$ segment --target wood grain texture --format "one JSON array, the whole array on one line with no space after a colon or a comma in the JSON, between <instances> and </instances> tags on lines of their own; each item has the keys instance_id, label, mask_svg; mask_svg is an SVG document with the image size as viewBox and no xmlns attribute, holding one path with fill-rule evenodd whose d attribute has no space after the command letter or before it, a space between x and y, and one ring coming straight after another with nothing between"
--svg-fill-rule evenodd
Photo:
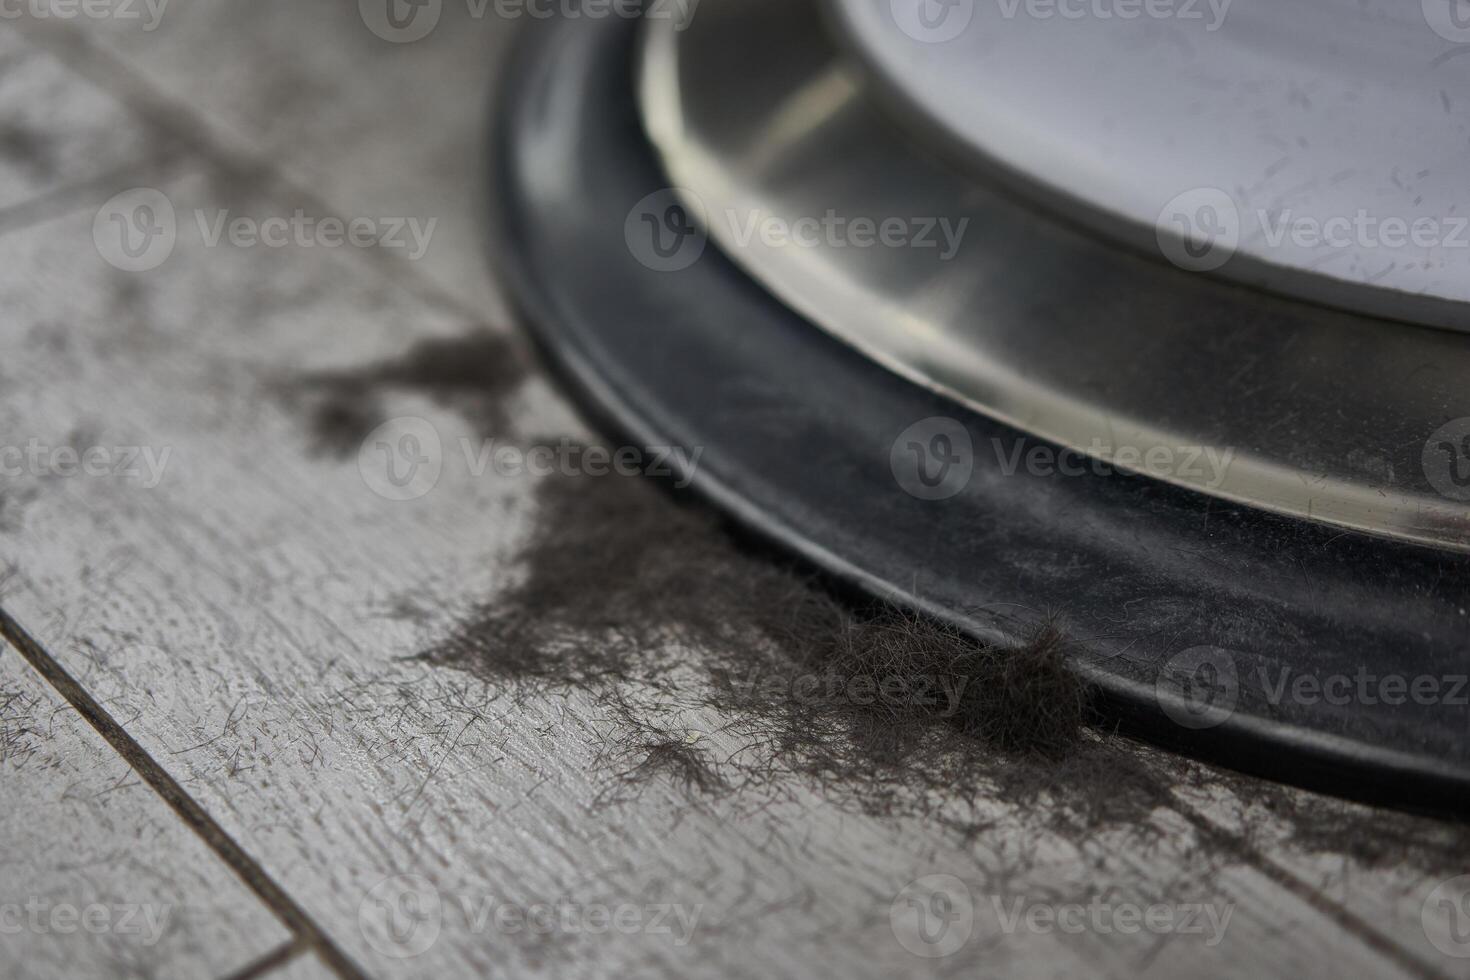
<instances>
[{"instance_id":1,"label":"wood grain texture","mask_svg":"<svg viewBox=\"0 0 1470 980\"><path fill-rule=\"evenodd\" d=\"M468 472L457 446L483 434L465 418L410 386L389 387L387 414L423 418L448 448L439 485L417 501L383 499L356 460L321 452L298 401L300 376L390 361L421 341L503 330L477 242L482 93L507 25L452 19L419 44L391 46L367 33L351 4L193 2L146 36L124 25L32 25L11 41L68 64L80 100L117 99L94 124L133 132L141 144L176 146L151 180L180 214L178 246L160 269L136 275L107 266L92 244L92 215L124 183L50 196L0 238L0 430L11 445L146 447L169 460L156 487L136 478L25 474L4 484L1 601L363 968L373 975L976 976L1460 975L1465 967L1430 946L1420 919L1425 895L1456 866L1374 870L1342 855L1293 843L1291 828L1243 819L1254 807L1248 787L1212 780L1209 771L1137 749L1148 765L1192 775L1137 828L1080 835L1055 832L1045 817L998 799L982 802L995 827L965 841L924 820L856 815L798 780L777 799L698 801L669 783L608 805L609 772L597 770L610 720L583 694L516 698L513 691L412 659L516 578L514 556L536 517L531 480ZM195 215L289 216L297 208L348 216L450 218L421 263L358 249L210 247ZM1105 895L1113 904L1204 902L1233 913L1223 938L1003 928L994 904L1053 905ZM891 918L907 883L933 873L963 878L976 908L974 937L951 957L919 959L901 945ZM515 438L587 434L544 378L534 373L509 396ZM563 905L680 912L657 929L527 928L514 912ZM96 159L98 173L131 167L129 143ZM678 724L712 734L722 719L691 713ZM299 957L281 971L321 966ZM738 748L709 734L714 752Z\"/></svg>"},{"instance_id":2,"label":"wood grain texture","mask_svg":"<svg viewBox=\"0 0 1470 980\"><path fill-rule=\"evenodd\" d=\"M499 323L505 312L483 262L485 120L495 63L511 38L512 23L496 16L497 2L446 0L433 34L414 44L391 44L369 32L354 3L244 3L174 0L152 32L137 22L105 20L84 23L82 34L122 56L164 96L196 107L188 123L239 157L269 161L271 168L303 188L331 191L331 204L352 216L422 216L439 221L431 248L420 265L421 289L440 291ZM65 37L77 33L58 22L21 21L19 27Z\"/></svg>"},{"instance_id":3,"label":"wood grain texture","mask_svg":"<svg viewBox=\"0 0 1470 980\"><path fill-rule=\"evenodd\" d=\"M6 844L0 866L0 956L7 976L22 978L226 976L289 937L284 927L211 853L137 775L14 650L0 642L0 837Z\"/></svg>"},{"instance_id":4,"label":"wood grain texture","mask_svg":"<svg viewBox=\"0 0 1470 980\"><path fill-rule=\"evenodd\" d=\"M283 964L263 972L259 976L273 980L330 980L335 975L317 956L309 953L297 953Z\"/></svg>"},{"instance_id":5,"label":"wood grain texture","mask_svg":"<svg viewBox=\"0 0 1470 980\"><path fill-rule=\"evenodd\" d=\"M117 180L125 172L154 169L166 147L150 145L137 128L125 125L116 112L116 102L94 86L81 84L59 60L10 31L0 32L0 81L7 98L0 110L0 230L25 221L34 208L45 206L54 196L75 193L75 189L97 180Z\"/></svg>"}]
</instances>

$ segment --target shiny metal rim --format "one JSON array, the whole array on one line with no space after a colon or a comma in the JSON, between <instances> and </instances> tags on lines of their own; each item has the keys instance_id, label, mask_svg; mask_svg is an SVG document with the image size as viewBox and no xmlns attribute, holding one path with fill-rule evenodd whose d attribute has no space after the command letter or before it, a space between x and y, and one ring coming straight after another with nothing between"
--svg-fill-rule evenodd
<instances>
[{"instance_id":1,"label":"shiny metal rim","mask_svg":"<svg viewBox=\"0 0 1470 980\"><path fill-rule=\"evenodd\" d=\"M647 23L638 87L645 127L674 185L718 246L761 283L808 319L891 369L995 418L1107 464L1265 510L1457 550L1470 550L1470 457L1470 349L1464 337L1292 302L1150 262L1067 226L924 154L884 121L859 76L837 54L812 3L790 0L709 1L687 28L657 19ZM854 230L858 218L907 221L911 239L899 246L790 234L832 216ZM965 230L951 256L916 241L930 219Z\"/></svg>"}]
</instances>

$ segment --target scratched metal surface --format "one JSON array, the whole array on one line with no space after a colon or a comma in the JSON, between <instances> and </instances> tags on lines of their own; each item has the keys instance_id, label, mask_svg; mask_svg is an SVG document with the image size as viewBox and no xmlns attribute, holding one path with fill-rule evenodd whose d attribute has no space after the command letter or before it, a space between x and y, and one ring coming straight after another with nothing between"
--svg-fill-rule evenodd
<instances>
[{"instance_id":1,"label":"scratched metal surface","mask_svg":"<svg viewBox=\"0 0 1470 980\"><path fill-rule=\"evenodd\" d=\"M21 18L0 23L0 425L5 445L141 450L129 473L6 472L0 495L0 606L13 647L0 650L3 684L73 710L66 728L25 722L31 751L58 761L45 770L2 764L5 853L139 854L121 820L156 827L151 882L189 906L174 948L197 953L134 968L32 932L0 936L6 975L314 976L1011 976L1464 975L1470 961L1444 955L1457 912L1429 900L1463 865L1371 867L1333 845L1300 840L1282 819L1257 820L1252 785L1137 748L1141 762L1177 781L1153 811L1148 849L1115 832L1060 836L1041 813L982 799L995 826L968 840L921 820L854 813L799 779L761 807L693 799L672 782L605 806L608 774L595 765L606 731L602 709L578 693L529 697L412 659L515 579L514 554L537 518L534 480L446 466L432 493L404 501L355 459L319 451L281 379L385 363L424 343L513 336L479 239L483 116L491 71L517 26L494 10L446 2L434 31L408 44L379 38L352 3L176 1L159 20ZM1039 908L1096 893L1143 907L1175 895L1186 878L1231 919L1222 937L1004 926L995 898ZM436 220L426 251L211 242L218 219L289 217L300 209L313 217ZM956 875L974 897L973 937L946 957L919 957L902 943L905 887L932 874ZM518 930L492 911L557 903L669 909L668 928ZM124 861L104 873L63 874L61 857L0 875L0 906L43 891L84 905L137 878ZM548 379L533 371L508 395L509 439L586 437L583 425ZM176 213L170 254L113 247L117 193L143 186ZM448 444L481 434L463 414L408 385L380 393L390 414L424 418ZM45 802L92 790L76 771L118 780L109 823L81 808L60 820ZM1346 833L1371 835L1383 816L1342 804ZM1454 835L1427 820L1414 827L1427 841ZM714 732L718 718L683 721Z\"/></svg>"}]
</instances>

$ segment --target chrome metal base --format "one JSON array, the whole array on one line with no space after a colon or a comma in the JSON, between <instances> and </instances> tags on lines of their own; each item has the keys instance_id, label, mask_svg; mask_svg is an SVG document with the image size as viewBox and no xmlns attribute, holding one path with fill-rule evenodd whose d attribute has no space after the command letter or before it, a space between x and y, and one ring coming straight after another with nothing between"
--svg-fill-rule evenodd
<instances>
[{"instance_id":1,"label":"chrome metal base","mask_svg":"<svg viewBox=\"0 0 1470 980\"><path fill-rule=\"evenodd\" d=\"M860 73L840 58L812 4L790 0L707 1L687 30L657 19L648 23L639 89L646 126L674 186L726 255L806 318L911 380L952 396L995 419L1125 469L1251 507L1441 547L1470 551L1470 337L1315 307L1186 272L1076 229L925 153L885 118ZM875 227L894 221L893 243L844 241L860 219Z\"/></svg>"}]
</instances>

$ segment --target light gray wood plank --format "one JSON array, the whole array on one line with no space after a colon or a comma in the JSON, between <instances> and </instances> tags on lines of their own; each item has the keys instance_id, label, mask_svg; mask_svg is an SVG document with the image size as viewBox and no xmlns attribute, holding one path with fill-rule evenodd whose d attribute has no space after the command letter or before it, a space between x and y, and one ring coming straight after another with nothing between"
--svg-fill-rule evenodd
<instances>
[{"instance_id":1,"label":"light gray wood plank","mask_svg":"<svg viewBox=\"0 0 1470 980\"><path fill-rule=\"evenodd\" d=\"M0 29L0 230L23 218L23 205L111 175L151 165L156 169L164 163L169 147L161 144L149 144L140 130L118 114L116 102L93 86L78 84L76 77L47 51L25 42L13 31Z\"/></svg>"},{"instance_id":2,"label":"light gray wood plank","mask_svg":"<svg viewBox=\"0 0 1470 980\"><path fill-rule=\"evenodd\" d=\"M446 0L433 33L412 44L386 42L367 29L357 3L173 1L152 32L132 21L17 22L20 27L81 35L118 53L160 89L197 107L197 123L238 157L265 160L303 187L332 189L331 201L345 217L417 217L438 222L429 250L419 264L432 284L493 320L503 319L504 310L487 270L483 250L485 139L492 65L510 41L516 23L494 15L499 4Z\"/></svg>"},{"instance_id":3,"label":"light gray wood plank","mask_svg":"<svg viewBox=\"0 0 1470 980\"><path fill-rule=\"evenodd\" d=\"M1372 930L1405 952L1410 961L1447 976L1470 976L1470 903L1463 900L1470 891L1470 846L1463 825L1383 811L1286 787L1272 787L1271 796L1286 802L1275 812L1262 807L1255 782L1237 777L1227 781L1175 787L1180 804L1207 824L1241 840L1271 868L1326 907L1340 907L1357 928Z\"/></svg>"},{"instance_id":4,"label":"light gray wood plank","mask_svg":"<svg viewBox=\"0 0 1470 980\"><path fill-rule=\"evenodd\" d=\"M1309 881L1312 857L1276 846L1263 855L1237 826L1201 838L1199 814L1222 812L1221 801L1188 799L1154 813L1159 833L1068 836L1049 831L1045 817L993 800L997 828L967 843L921 820L854 816L802 784L753 814L739 799L700 808L669 787L612 808L598 805L611 776L596 769L605 722L598 706L578 694L517 703L505 689L406 660L449 632L459 615L505 586L534 505L528 481L449 468L433 494L411 503L388 502L369 492L353 460L322 458L280 386L296 374L390 360L418 341L483 328L441 301L448 265L385 263L353 251L206 248L193 213L287 214L300 202L290 186L230 183L218 171L218 147L276 158L335 213L373 215L442 194L446 210L474 216L472 170L440 141L480 138L461 101L421 95L463 91L469 59L423 43L388 52L342 15L261 2L249 17L201 2L167 34L121 40L98 30L164 104L185 90L204 111L193 131L202 145L178 178L157 181L183 217L176 253L156 272L123 275L87 253L95 199L77 199L51 222L0 239L0 309L23 311L4 325L0 343L14 351L0 425L51 444L142 445L172 452L163 482L35 478L15 488L25 500L1 542L13 568L0 597L362 965L383 976L467 972L574 975L990 973L1021 976L1294 973L1304 976L1454 972L1455 963L1419 954L1413 905L1344 905ZM1111 934L1003 933L990 902L1107 892L1138 905L1168 900L1197 877L1208 899L1235 912L1220 946ZM478 918L489 903L643 904L649 896L702 913L687 945L663 935L511 934ZM979 905L975 937L963 951L939 962L914 958L895 938L889 909L908 881L936 872L963 877ZM512 400L518 432L584 434L543 378L533 375ZM479 434L466 420L418 392L389 392L388 411L429 419L448 445ZM405 895L434 907L435 939L395 942L377 926ZM280 51L295 51L292 109L273 123L257 77ZM312 130L312 112L358 121L335 143ZM359 44L390 60L393 72L361 71ZM1025 873L1002 874L1018 841L1028 849ZM683 723L713 732L721 719L691 716ZM1363 871L1364 893L1377 894L1382 873ZM421 610L412 620L392 615L404 600ZM481 38L442 41L478 51Z\"/></svg>"},{"instance_id":5,"label":"light gray wood plank","mask_svg":"<svg viewBox=\"0 0 1470 980\"><path fill-rule=\"evenodd\" d=\"M298 953L280 966L261 974L262 980L331 980L335 974L316 956L309 953Z\"/></svg>"},{"instance_id":6,"label":"light gray wood plank","mask_svg":"<svg viewBox=\"0 0 1470 980\"><path fill-rule=\"evenodd\" d=\"M229 975L290 936L284 927L75 711L10 646L0 643L0 834L5 856L0 861L0 972L16 978L131 977L201 977Z\"/></svg>"},{"instance_id":7,"label":"light gray wood plank","mask_svg":"<svg viewBox=\"0 0 1470 980\"><path fill-rule=\"evenodd\" d=\"M670 789L613 809L598 806L611 774L598 771L602 711L578 695L519 704L502 689L407 659L450 630L458 615L505 584L534 488L525 480L448 468L433 494L405 504L372 494L355 462L315 456L298 412L274 393L292 373L390 358L412 341L468 329L427 309L358 254L206 248L184 221L178 250L164 267L138 277L137 321L125 342L114 319L119 278L99 262L90 276L66 261L91 234L91 215L84 210L0 240L0 302L47 296L47 319L68 325L66 358L32 325L6 324L26 396L4 402L4 428L57 446L80 431L95 445L144 445L172 452L164 478L152 489L121 479L39 479L6 544L15 566L0 598L358 961L376 974L414 976L473 971L599 975L603 972L882 975L928 967L896 941L889 910L905 884L928 873L961 873L986 912L990 889L1038 903L1100 890L1141 906L1170 899L1181 877L1223 867L1205 886L1212 901L1237 906L1222 949L1118 935L1004 934L993 912L977 920L977 940L938 966L948 973L982 966L1028 976L1194 969L1219 976L1285 963L1307 977L1346 970L1391 976L1395 966L1320 911L1183 832L1164 835L1163 855L1130 854L1125 833L1072 840L996 800L997 830L969 845L916 820L867 818L844 812L801 784L752 816L735 800L701 810ZM568 900L584 905L669 904L700 911L700 925L682 946L677 935L507 934L478 918L491 902L533 906ZM375 908L393 908L403 876L439 909L433 943L411 956L376 929ZM582 434L538 378L518 396L528 430ZM228 188L201 175L163 186L180 213L226 206ZM431 420L449 444L475 432L460 416L406 392L387 407ZM1018 840L1035 852L1019 882L993 865ZM406 596L424 612L415 620L392 619L388 610ZM68 289L49 288L48 271L66 268ZM717 730L718 719L690 719L700 730Z\"/></svg>"}]
</instances>

